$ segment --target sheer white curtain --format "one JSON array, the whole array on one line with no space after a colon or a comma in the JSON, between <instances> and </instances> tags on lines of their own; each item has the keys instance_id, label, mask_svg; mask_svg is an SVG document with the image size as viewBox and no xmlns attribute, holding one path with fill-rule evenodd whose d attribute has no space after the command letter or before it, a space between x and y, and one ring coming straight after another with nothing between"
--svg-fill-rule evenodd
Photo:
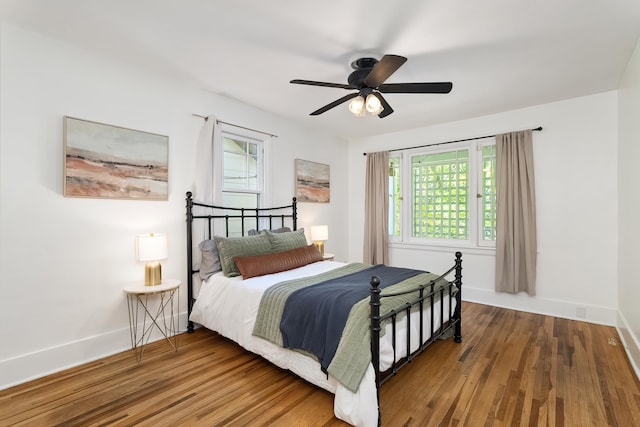
<instances>
[{"instance_id":1,"label":"sheer white curtain","mask_svg":"<svg viewBox=\"0 0 640 427\"><path fill-rule=\"evenodd\" d=\"M222 202L222 184L223 176L222 147L223 141L220 126L214 116L210 115L205 119L199 134L196 149L196 154L194 164L194 179L192 187L193 199L198 202L220 206ZM201 257L199 247L201 241L209 238L209 231L207 221L201 221L201 230L193 229L193 268L200 269ZM198 214L202 208L195 206L193 214ZM198 287L195 292L200 292Z\"/></svg>"},{"instance_id":2,"label":"sheer white curtain","mask_svg":"<svg viewBox=\"0 0 640 427\"><path fill-rule=\"evenodd\" d=\"M194 178L193 188L194 200L209 204L215 204L220 205L222 202L222 183L223 177L222 146L223 142L220 125L217 122L216 117L210 114L204 122L203 126L199 134L196 151Z\"/></svg>"},{"instance_id":3,"label":"sheer white curtain","mask_svg":"<svg viewBox=\"0 0 640 427\"><path fill-rule=\"evenodd\" d=\"M389 184L389 151L373 153L368 153L367 158L365 192L364 251L363 262L369 264L388 264L388 236Z\"/></svg>"},{"instance_id":4,"label":"sheer white curtain","mask_svg":"<svg viewBox=\"0 0 640 427\"><path fill-rule=\"evenodd\" d=\"M526 292L531 296L535 295L537 244L536 225L535 187L534 176L532 130L496 135L496 187L497 203L496 272L495 291L513 293Z\"/></svg>"}]
</instances>

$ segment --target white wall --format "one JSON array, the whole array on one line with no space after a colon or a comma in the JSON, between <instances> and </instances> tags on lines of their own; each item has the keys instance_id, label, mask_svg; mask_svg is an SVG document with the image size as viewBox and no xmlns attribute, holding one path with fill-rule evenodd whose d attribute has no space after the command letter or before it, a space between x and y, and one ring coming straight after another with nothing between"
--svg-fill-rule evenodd
<instances>
[{"instance_id":1,"label":"white wall","mask_svg":"<svg viewBox=\"0 0 640 427\"><path fill-rule=\"evenodd\" d=\"M637 275L636 264L640 257L640 198L638 166L640 157L640 40L623 76L619 91L619 146L618 169L619 201L619 258L618 263L619 273L619 305L618 328L637 375L640 377L640 311L637 306L640 301L640 280Z\"/></svg>"},{"instance_id":2,"label":"white wall","mask_svg":"<svg viewBox=\"0 0 640 427\"><path fill-rule=\"evenodd\" d=\"M0 303L0 389L69 366L130 348L128 318L123 284L143 278L143 265L134 260L134 235L148 232L167 232L170 238L169 259L163 262L164 277L186 280L184 194L192 186L196 139L203 121L191 114L214 114L223 120L276 134L271 161L273 202L284 205L292 198L294 189L294 158L301 158L331 165L332 191L330 204L300 204L300 227L324 222L331 228L327 250L336 253L338 259L346 259L347 231L345 221L348 189L342 183L347 181L347 151L345 142L324 135L316 130L302 128L273 115L203 90L193 84L163 75L159 71L137 68L32 32L2 24L0 31ZM169 136L169 201L110 200L63 197L63 119L65 115L161 134ZM180 328L186 326L186 288L182 285Z\"/></svg>"},{"instance_id":3,"label":"white wall","mask_svg":"<svg viewBox=\"0 0 640 427\"><path fill-rule=\"evenodd\" d=\"M463 299L521 310L572 318L576 317L578 307L586 309L586 320L614 325L618 303L617 270L617 91L462 121L368 138L351 142L349 151L350 225L350 260L362 259L362 222L365 163L363 152L414 146L543 126L543 132L534 132L538 243L539 247L536 296L503 294L494 292L494 275L495 255L494 251L463 250L464 282ZM454 248L444 251L393 244L390 254L391 264L410 267L423 267L435 272L444 270L453 263Z\"/></svg>"}]
</instances>

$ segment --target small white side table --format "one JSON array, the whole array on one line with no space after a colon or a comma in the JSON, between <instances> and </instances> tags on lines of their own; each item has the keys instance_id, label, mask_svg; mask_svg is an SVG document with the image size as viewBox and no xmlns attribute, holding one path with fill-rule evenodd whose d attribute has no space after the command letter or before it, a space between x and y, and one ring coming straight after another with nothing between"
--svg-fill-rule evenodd
<instances>
[{"instance_id":1,"label":"small white side table","mask_svg":"<svg viewBox=\"0 0 640 427\"><path fill-rule=\"evenodd\" d=\"M330 253L324 253L323 256L323 260L326 261L334 260L334 254Z\"/></svg>"},{"instance_id":2,"label":"small white side table","mask_svg":"<svg viewBox=\"0 0 640 427\"><path fill-rule=\"evenodd\" d=\"M178 330L177 318L179 307L179 288L182 282L175 279L165 279L158 285L145 287L144 282L138 282L124 287L124 291L127 295L132 349L136 350L136 358L139 363L142 358L144 347L148 342L154 327L161 333L174 350L178 351ZM153 301L157 301L157 305L153 305ZM140 325L140 317L142 322Z\"/></svg>"}]
</instances>

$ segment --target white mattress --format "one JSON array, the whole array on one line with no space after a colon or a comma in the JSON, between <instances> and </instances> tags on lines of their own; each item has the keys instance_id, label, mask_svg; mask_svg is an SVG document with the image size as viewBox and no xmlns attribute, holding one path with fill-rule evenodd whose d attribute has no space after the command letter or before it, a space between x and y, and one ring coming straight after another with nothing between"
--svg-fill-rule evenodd
<instances>
[{"instance_id":1,"label":"white mattress","mask_svg":"<svg viewBox=\"0 0 640 427\"><path fill-rule=\"evenodd\" d=\"M357 392L351 392L334 379L321 371L319 363L313 358L294 351L282 348L270 342L252 335L260 301L264 290L277 283L301 277L311 276L346 265L340 262L327 261L313 263L293 270L242 280L241 277L228 278L219 273L215 274L202 284L189 319L233 340L246 349L262 356L277 366L291 371L306 380L335 394L334 413L336 417L356 426L377 426L378 409L375 384L374 370L370 364ZM392 334L388 325L386 334L381 339L381 370L389 369L393 360ZM406 322L398 322L396 343L397 358L405 357L406 348ZM419 337L419 322L417 313L413 313L411 324L412 341L417 349ZM439 307L434 315L434 330L440 326ZM426 331L430 330L430 316L426 315L423 323ZM447 299L445 301L445 322L449 317Z\"/></svg>"}]
</instances>

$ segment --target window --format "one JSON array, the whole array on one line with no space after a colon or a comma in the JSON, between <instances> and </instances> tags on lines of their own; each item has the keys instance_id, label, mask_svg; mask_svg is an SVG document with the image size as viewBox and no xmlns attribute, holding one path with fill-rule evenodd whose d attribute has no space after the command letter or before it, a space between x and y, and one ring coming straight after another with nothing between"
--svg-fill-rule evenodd
<instances>
[{"instance_id":1,"label":"window","mask_svg":"<svg viewBox=\"0 0 640 427\"><path fill-rule=\"evenodd\" d=\"M241 208L256 208L265 203L264 166L265 141L246 136L223 131L222 158L223 169L222 202L223 206ZM229 236L242 235L242 228L239 220L236 225L233 221L229 226ZM250 224L248 220L244 225L245 230L259 228L255 222Z\"/></svg>"},{"instance_id":2,"label":"window","mask_svg":"<svg viewBox=\"0 0 640 427\"><path fill-rule=\"evenodd\" d=\"M466 240L469 236L468 184L469 150L461 150L430 154L411 156L412 178L412 236L417 237L437 239L457 239Z\"/></svg>"},{"instance_id":3,"label":"window","mask_svg":"<svg viewBox=\"0 0 640 427\"><path fill-rule=\"evenodd\" d=\"M495 144L491 144L482 146L482 169L481 173L482 177L482 187L481 198L482 208L481 219L482 223L481 228L481 236L480 245L484 242L495 242L496 238L496 183L495 179L496 159L496 148Z\"/></svg>"},{"instance_id":4,"label":"window","mask_svg":"<svg viewBox=\"0 0 640 427\"><path fill-rule=\"evenodd\" d=\"M401 235L401 200L402 202L401 193L400 164L401 157L390 157L389 176L389 223L388 227L389 233L392 238L399 238Z\"/></svg>"},{"instance_id":5,"label":"window","mask_svg":"<svg viewBox=\"0 0 640 427\"><path fill-rule=\"evenodd\" d=\"M418 151L407 152L402 156L389 157L389 195L390 199L389 218L389 228L390 240L427 244L463 246L494 246L496 231L495 143L467 143L446 147L428 147ZM412 196L404 198L403 194Z\"/></svg>"},{"instance_id":6,"label":"window","mask_svg":"<svg viewBox=\"0 0 640 427\"><path fill-rule=\"evenodd\" d=\"M257 141L244 137L223 133L223 202L224 206L251 208L258 207L260 203L261 183L261 141Z\"/></svg>"}]
</instances>

